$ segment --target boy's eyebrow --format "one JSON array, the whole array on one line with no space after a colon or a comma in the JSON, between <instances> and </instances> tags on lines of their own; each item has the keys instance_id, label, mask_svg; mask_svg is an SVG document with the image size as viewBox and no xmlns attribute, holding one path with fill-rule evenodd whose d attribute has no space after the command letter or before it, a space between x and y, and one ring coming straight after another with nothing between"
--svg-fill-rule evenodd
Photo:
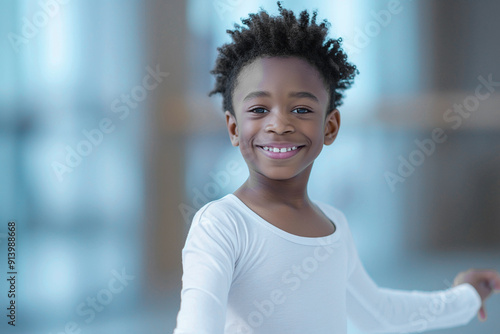
<instances>
[{"instance_id":1,"label":"boy's eyebrow","mask_svg":"<svg viewBox=\"0 0 500 334\"><path fill-rule=\"evenodd\" d=\"M305 98L315 101L314 102L320 103L317 97L311 93L305 91L302 91L298 92L291 92L288 97ZM266 91L257 91L250 93L243 99L243 103L244 102L251 99L261 97L271 97L270 93Z\"/></svg>"}]
</instances>

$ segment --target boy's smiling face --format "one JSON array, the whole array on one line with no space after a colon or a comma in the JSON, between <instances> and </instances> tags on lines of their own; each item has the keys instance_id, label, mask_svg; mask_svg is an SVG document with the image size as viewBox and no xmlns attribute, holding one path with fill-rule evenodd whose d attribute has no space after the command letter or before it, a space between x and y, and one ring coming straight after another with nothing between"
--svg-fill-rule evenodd
<instances>
[{"instance_id":1,"label":"boy's smiling face","mask_svg":"<svg viewBox=\"0 0 500 334\"><path fill-rule=\"evenodd\" d=\"M329 100L329 94L317 69L303 59L295 57L271 57L269 58L258 58L241 70L238 76L233 95L233 107L236 118L227 111L225 113L228 130L233 146L239 146L242 154L250 170L251 176L255 172L270 179L283 180L294 178L306 171L308 177L314 161L321 151L324 145L330 145L334 141L339 129L340 121L338 110L334 110L326 117ZM275 152L277 147L285 147L288 152ZM296 150L289 150L294 146L299 148ZM263 149L267 146L271 151Z\"/></svg>"}]
</instances>

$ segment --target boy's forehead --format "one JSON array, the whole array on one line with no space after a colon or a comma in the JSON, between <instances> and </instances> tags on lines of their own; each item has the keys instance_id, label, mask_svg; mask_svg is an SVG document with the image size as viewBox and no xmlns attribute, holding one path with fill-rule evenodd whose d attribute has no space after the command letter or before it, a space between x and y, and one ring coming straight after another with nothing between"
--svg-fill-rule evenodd
<instances>
[{"instance_id":1,"label":"boy's forehead","mask_svg":"<svg viewBox=\"0 0 500 334\"><path fill-rule=\"evenodd\" d=\"M237 79L233 97L235 102L241 102L250 93L257 91L265 91L273 94L284 93L288 91L309 91L318 97L319 101L326 101L328 97L322 76L317 69L305 60L297 57L262 57L256 59L241 69Z\"/></svg>"}]
</instances>

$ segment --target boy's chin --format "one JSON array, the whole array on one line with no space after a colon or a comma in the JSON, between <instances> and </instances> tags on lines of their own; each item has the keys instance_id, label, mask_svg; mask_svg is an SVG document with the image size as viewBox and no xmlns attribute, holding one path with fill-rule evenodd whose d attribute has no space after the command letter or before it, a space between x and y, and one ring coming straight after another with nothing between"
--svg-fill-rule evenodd
<instances>
[{"instance_id":1,"label":"boy's chin","mask_svg":"<svg viewBox=\"0 0 500 334\"><path fill-rule=\"evenodd\" d=\"M272 171L270 170L262 170L257 174L260 174L260 176L264 177L270 180L280 181L293 180L299 173L296 171L286 170L278 168L274 168L276 169Z\"/></svg>"}]
</instances>

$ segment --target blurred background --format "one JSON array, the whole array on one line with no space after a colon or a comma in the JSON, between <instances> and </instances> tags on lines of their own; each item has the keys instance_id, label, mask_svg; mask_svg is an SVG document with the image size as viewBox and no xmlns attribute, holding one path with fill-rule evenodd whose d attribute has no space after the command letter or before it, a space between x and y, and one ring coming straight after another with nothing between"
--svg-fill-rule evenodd
<instances>
[{"instance_id":1,"label":"blurred background","mask_svg":"<svg viewBox=\"0 0 500 334\"><path fill-rule=\"evenodd\" d=\"M179 308L182 270L181 251L193 215L201 206L236 190L248 177L248 170L237 148L230 145L219 96L207 98L215 80L209 73L215 63L217 47L231 40L225 31L261 7L277 15L276 1L236 0L137 1L19 0L0 3L0 273L1 333L172 333ZM471 267L500 269L500 46L498 40L500 2L492 0L349 1L285 0L282 5L297 12L318 9L318 19L331 21L330 38L342 37L346 51L360 72L341 109L342 126L336 143L325 147L313 168L308 191L310 196L343 210L349 221L361 258L368 272L380 286L403 289L433 290L449 288L456 274ZM7 222L16 221L17 316L15 329L7 324ZM500 325L500 297L488 301L489 320L482 325L476 318L469 325L436 333L496 333ZM350 324L350 333L362 333Z\"/></svg>"}]
</instances>

